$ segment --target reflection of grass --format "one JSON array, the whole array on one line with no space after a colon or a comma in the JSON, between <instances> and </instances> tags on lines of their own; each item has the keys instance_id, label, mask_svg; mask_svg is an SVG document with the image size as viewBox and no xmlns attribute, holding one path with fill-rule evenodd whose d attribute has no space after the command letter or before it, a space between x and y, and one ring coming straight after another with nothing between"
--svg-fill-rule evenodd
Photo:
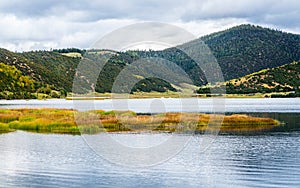
<instances>
[{"instance_id":1,"label":"reflection of grass","mask_svg":"<svg viewBox=\"0 0 300 188\"><path fill-rule=\"evenodd\" d=\"M136 113L129 111L103 111L99 110L95 111L79 112L74 110L62 109L4 109L0 111L0 132L8 132L14 130L22 130L46 133L80 134L81 133L92 134L105 131L109 132L132 131L163 131L178 132L195 131L202 132L208 130L219 130L225 132L237 132L269 130L280 124L278 121L268 118L260 118L243 115L233 115L229 116L202 114L190 113L167 113L150 116L151 115L137 115Z\"/></svg>"}]
</instances>

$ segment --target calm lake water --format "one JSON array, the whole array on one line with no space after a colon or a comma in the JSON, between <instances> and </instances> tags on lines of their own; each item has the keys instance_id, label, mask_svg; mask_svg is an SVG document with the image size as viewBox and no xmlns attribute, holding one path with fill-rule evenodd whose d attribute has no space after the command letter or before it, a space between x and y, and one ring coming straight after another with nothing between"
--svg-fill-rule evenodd
<instances>
[{"instance_id":1,"label":"calm lake water","mask_svg":"<svg viewBox=\"0 0 300 188\"><path fill-rule=\"evenodd\" d=\"M88 145L85 137L80 136L49 134L38 134L19 131L0 135L0 187L300 187L300 181L300 99L226 99L225 113L245 113L257 116L273 117L287 123L283 129L273 132L268 132L255 135L219 135L213 138L204 149L201 143L210 135L179 135L163 133L151 134L111 134L110 136L114 139L136 148L159 142L163 142L171 137L184 139L188 137L189 142L181 151L169 159L158 164L146 167L122 166L110 162ZM80 110L93 109L102 109L109 110L115 107L129 109L142 113L152 113L168 111L184 111L211 112L217 109L210 105L214 102L210 99L201 99L200 102L193 99L146 99L141 100L130 100L128 106L124 105L122 101L115 104L110 100L96 101L91 107L89 101L82 101L75 105L70 101L60 100L34 101L1 101L1 108L42 107L69 108L76 108ZM164 153L163 149L156 154Z\"/></svg>"},{"instance_id":2,"label":"calm lake water","mask_svg":"<svg viewBox=\"0 0 300 188\"><path fill-rule=\"evenodd\" d=\"M300 112L300 98L258 98L224 99L212 99L190 98L153 98L149 99L118 99L110 100L112 99L102 100L76 100L74 101L61 99L41 100L6 100L0 101L0 108L40 108L44 107L57 108L71 108L81 110L91 110L95 109L110 110L130 110L141 113L155 113L180 111L191 112L234 112L238 113L243 112Z\"/></svg>"}]
</instances>

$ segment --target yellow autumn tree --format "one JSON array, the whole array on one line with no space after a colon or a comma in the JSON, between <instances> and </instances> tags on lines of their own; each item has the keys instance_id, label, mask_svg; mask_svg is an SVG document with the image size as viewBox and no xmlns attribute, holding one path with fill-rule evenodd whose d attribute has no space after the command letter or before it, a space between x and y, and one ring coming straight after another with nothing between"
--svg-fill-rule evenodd
<instances>
[{"instance_id":1,"label":"yellow autumn tree","mask_svg":"<svg viewBox=\"0 0 300 188\"><path fill-rule=\"evenodd\" d=\"M11 99L31 98L30 97L31 94L34 90L34 80L27 76L22 75L21 71L20 71L14 66L10 66L3 63L0 63L0 98Z\"/></svg>"}]
</instances>

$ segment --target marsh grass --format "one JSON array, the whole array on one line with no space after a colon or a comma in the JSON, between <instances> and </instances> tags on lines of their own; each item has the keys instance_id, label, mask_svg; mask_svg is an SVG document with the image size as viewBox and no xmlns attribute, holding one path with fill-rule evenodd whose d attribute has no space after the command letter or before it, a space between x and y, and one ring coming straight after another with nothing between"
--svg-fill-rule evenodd
<instances>
[{"instance_id":1,"label":"marsh grass","mask_svg":"<svg viewBox=\"0 0 300 188\"><path fill-rule=\"evenodd\" d=\"M10 129L8 124L6 123L0 123L0 133L3 133L10 132Z\"/></svg>"},{"instance_id":2,"label":"marsh grass","mask_svg":"<svg viewBox=\"0 0 300 188\"><path fill-rule=\"evenodd\" d=\"M113 132L132 131L136 132L143 131L157 131L180 132L184 132L195 131L202 132L206 130L220 130L222 132L244 132L253 131L270 130L276 126L280 125L279 121L269 118L261 118L238 114L228 116L191 113L165 113L153 115L138 115L134 112L130 111L105 111L99 110L82 112L66 109L47 109L0 109L0 132L7 132L15 130L22 130L41 133L77 134L95 134L101 132Z\"/></svg>"}]
</instances>

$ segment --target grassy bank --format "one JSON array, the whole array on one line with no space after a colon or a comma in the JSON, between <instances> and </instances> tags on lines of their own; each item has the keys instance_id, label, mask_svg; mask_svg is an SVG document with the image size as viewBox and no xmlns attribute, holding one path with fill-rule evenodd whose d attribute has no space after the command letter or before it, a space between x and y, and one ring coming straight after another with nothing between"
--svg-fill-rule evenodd
<instances>
[{"instance_id":1,"label":"grassy bank","mask_svg":"<svg viewBox=\"0 0 300 188\"><path fill-rule=\"evenodd\" d=\"M113 99L111 98L118 99L134 99L155 98L220 98L220 97L225 99L226 98L272 98L279 97L283 98L286 97L295 98L298 96L294 96L289 92L282 92L262 93L240 94L194 94L190 92L186 93L169 91L167 92L135 92L132 94L127 94L105 93L90 93L85 95L81 95L77 94L73 96L74 95L70 93L66 98L68 100L96 100Z\"/></svg>"},{"instance_id":2,"label":"grassy bank","mask_svg":"<svg viewBox=\"0 0 300 188\"><path fill-rule=\"evenodd\" d=\"M125 131L129 132L152 131L185 132L196 131L196 132L213 131L219 130L222 132L243 132L269 130L281 124L275 119L253 117L245 115L232 115L228 116L190 113L167 113L152 115L137 115L136 113L129 111L105 111L99 110L95 111L79 112L74 110L64 109L0 109L0 132L7 132L17 130L22 130L43 133L79 134L93 134L106 131L107 132L120 132ZM219 125L222 121L222 126Z\"/></svg>"}]
</instances>

